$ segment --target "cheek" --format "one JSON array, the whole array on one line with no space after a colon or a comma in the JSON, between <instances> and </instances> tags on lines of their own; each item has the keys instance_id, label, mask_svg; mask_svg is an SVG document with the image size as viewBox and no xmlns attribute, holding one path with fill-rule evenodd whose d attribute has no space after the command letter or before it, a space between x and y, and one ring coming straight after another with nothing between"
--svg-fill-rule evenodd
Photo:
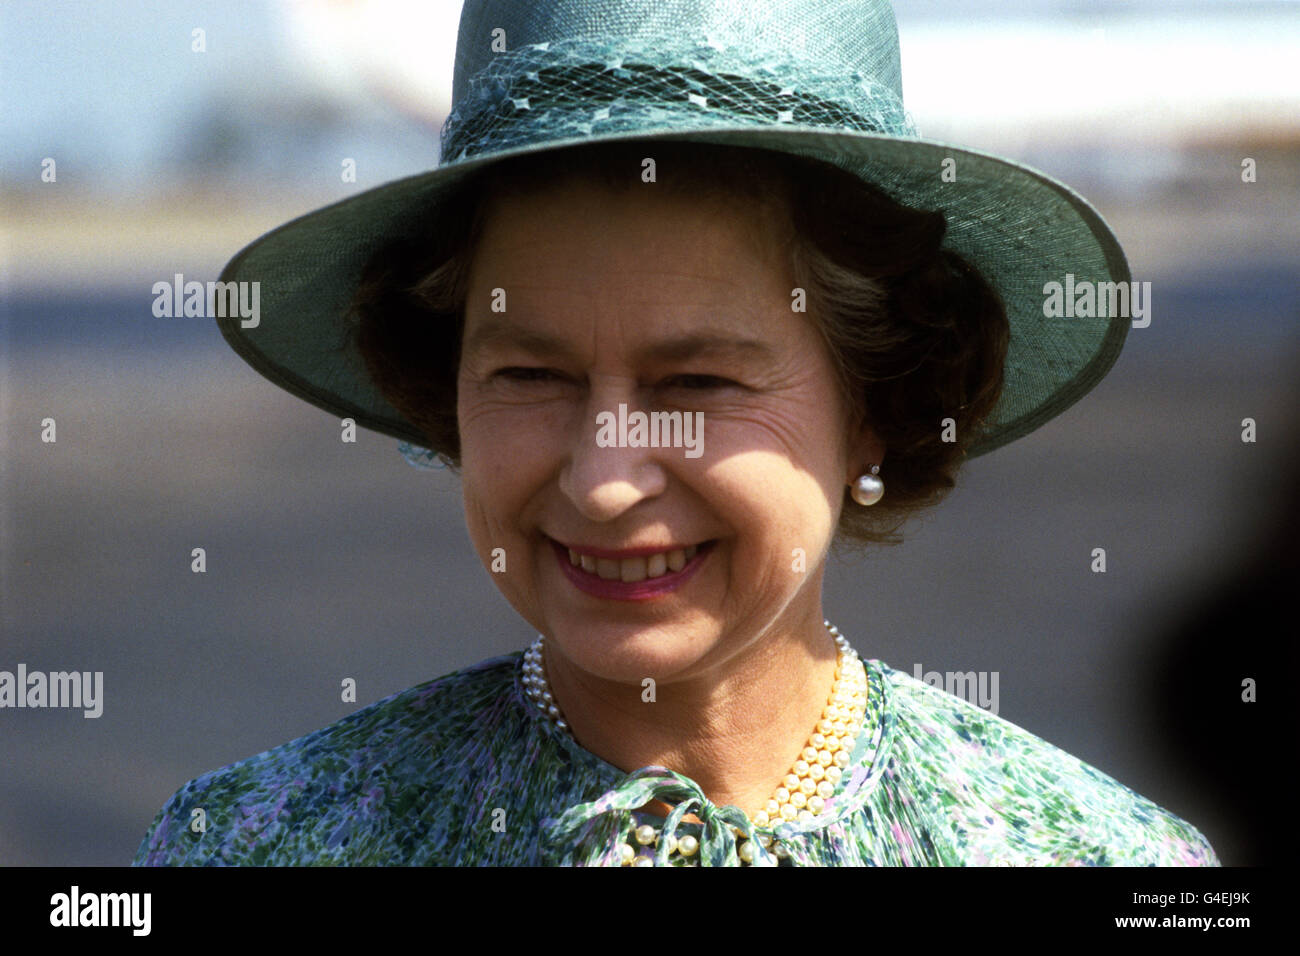
<instances>
[{"instance_id":1,"label":"cheek","mask_svg":"<svg viewBox=\"0 0 1300 956\"><path fill-rule=\"evenodd\" d=\"M710 479L714 488L717 507L724 510L730 523L752 542L763 548L815 547L829 526L833 509L821 477L798 466L787 454L765 450L740 453L728 456L711 470Z\"/></svg>"},{"instance_id":2,"label":"cheek","mask_svg":"<svg viewBox=\"0 0 1300 956\"><path fill-rule=\"evenodd\" d=\"M774 401L704 419L706 459L712 453L740 495L749 498L759 488L764 495L783 498L784 509L792 513L816 514L829 505L826 501L839 482L843 440L834 414L820 414L815 409L832 408L829 395L789 393Z\"/></svg>"},{"instance_id":3,"label":"cheek","mask_svg":"<svg viewBox=\"0 0 1300 956\"><path fill-rule=\"evenodd\" d=\"M547 419L556 417L554 408L550 412L497 402L475 401L472 397L458 407L461 459L461 478L467 516L472 523L486 528L486 533L505 534L553 469L555 453L560 446L554 436L561 435L556 424Z\"/></svg>"}]
</instances>

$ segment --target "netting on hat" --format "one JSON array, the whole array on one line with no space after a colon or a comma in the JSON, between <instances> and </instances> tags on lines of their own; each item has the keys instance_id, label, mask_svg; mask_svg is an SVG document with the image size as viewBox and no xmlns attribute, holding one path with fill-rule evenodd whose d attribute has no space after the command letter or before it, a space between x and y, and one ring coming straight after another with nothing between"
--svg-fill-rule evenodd
<instances>
[{"instance_id":1,"label":"netting on hat","mask_svg":"<svg viewBox=\"0 0 1300 956\"><path fill-rule=\"evenodd\" d=\"M447 468L447 460L441 455L429 449L401 440L398 445L398 451L411 466L420 470L441 470Z\"/></svg>"},{"instance_id":2,"label":"netting on hat","mask_svg":"<svg viewBox=\"0 0 1300 956\"><path fill-rule=\"evenodd\" d=\"M806 62L768 52L761 54L711 41L685 42L676 48L666 43L652 49L612 48L608 42L581 38L530 45L499 54L469 82L466 93L442 128L442 161L453 162L533 143L595 135L700 130L716 127L796 125L916 137L917 128L893 88L857 70L817 72Z\"/></svg>"}]
</instances>

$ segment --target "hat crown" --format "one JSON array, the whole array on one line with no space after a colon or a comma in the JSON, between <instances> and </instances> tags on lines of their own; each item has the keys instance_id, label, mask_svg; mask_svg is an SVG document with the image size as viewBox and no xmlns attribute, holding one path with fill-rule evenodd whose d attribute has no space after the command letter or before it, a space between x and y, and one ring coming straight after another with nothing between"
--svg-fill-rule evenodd
<instances>
[{"instance_id":1,"label":"hat crown","mask_svg":"<svg viewBox=\"0 0 1300 956\"><path fill-rule=\"evenodd\" d=\"M453 107L464 100L471 78L483 71L502 50L579 38L600 42L614 55L620 50L679 49L689 40L742 49L755 61L766 52L795 58L823 73L859 72L903 99L897 26L889 0L466 0L460 19L453 86Z\"/></svg>"}]
</instances>

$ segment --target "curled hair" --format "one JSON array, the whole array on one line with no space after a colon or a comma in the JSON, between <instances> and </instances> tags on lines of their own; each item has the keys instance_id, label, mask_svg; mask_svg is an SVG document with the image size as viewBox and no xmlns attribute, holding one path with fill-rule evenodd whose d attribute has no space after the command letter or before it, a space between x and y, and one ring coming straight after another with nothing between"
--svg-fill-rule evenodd
<instances>
[{"instance_id":1,"label":"curled hair","mask_svg":"<svg viewBox=\"0 0 1300 956\"><path fill-rule=\"evenodd\" d=\"M956 471L979 436L1001 393L1009 332L1004 304L992 286L961 255L941 247L947 224L943 212L908 208L838 166L788 154L726 146L666 142L653 144L659 188L697 198L733 202L756 212L767 227L762 238L784 251L797 284L807 293L807 313L827 347L852 434L868 424L886 447L880 474L887 492L877 505L863 509L845 491L836 539L840 544L900 543L903 522L938 503L954 485ZM427 445L454 469L460 467L456 391L468 276L490 199L497 201L573 179L617 189L637 183L646 144L593 144L500 162L487 168L439 215L437 234L389 243L369 260L350 313L357 345L380 392L427 438ZM943 419L954 420L955 441L944 441Z\"/></svg>"}]
</instances>

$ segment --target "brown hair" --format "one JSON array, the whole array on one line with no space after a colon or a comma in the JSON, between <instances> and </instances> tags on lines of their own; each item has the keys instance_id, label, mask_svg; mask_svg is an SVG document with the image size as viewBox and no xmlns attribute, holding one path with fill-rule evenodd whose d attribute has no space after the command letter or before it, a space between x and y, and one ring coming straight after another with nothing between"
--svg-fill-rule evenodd
<instances>
[{"instance_id":1,"label":"brown hair","mask_svg":"<svg viewBox=\"0 0 1300 956\"><path fill-rule=\"evenodd\" d=\"M655 158L657 187L696 197L741 202L761 213L775 229L765 238L783 242L797 286L807 290L807 315L825 340L853 426L868 422L887 448L880 475L887 490L879 503L866 509L845 496L836 539L852 543L900 543L899 527L911 516L938 503L954 485L954 475L1000 396L1009 333L1004 304L989 283L958 254L940 247L947 227L943 212L910 209L835 165L776 152L679 142L585 145L492 164L439 212L437 233L391 242L370 259L352 306L353 334L376 386L454 470L459 464L456 392L467 277L490 199L523 194L572 176L616 190L640 183L643 157ZM956 441L943 441L941 422L954 419Z\"/></svg>"}]
</instances>

